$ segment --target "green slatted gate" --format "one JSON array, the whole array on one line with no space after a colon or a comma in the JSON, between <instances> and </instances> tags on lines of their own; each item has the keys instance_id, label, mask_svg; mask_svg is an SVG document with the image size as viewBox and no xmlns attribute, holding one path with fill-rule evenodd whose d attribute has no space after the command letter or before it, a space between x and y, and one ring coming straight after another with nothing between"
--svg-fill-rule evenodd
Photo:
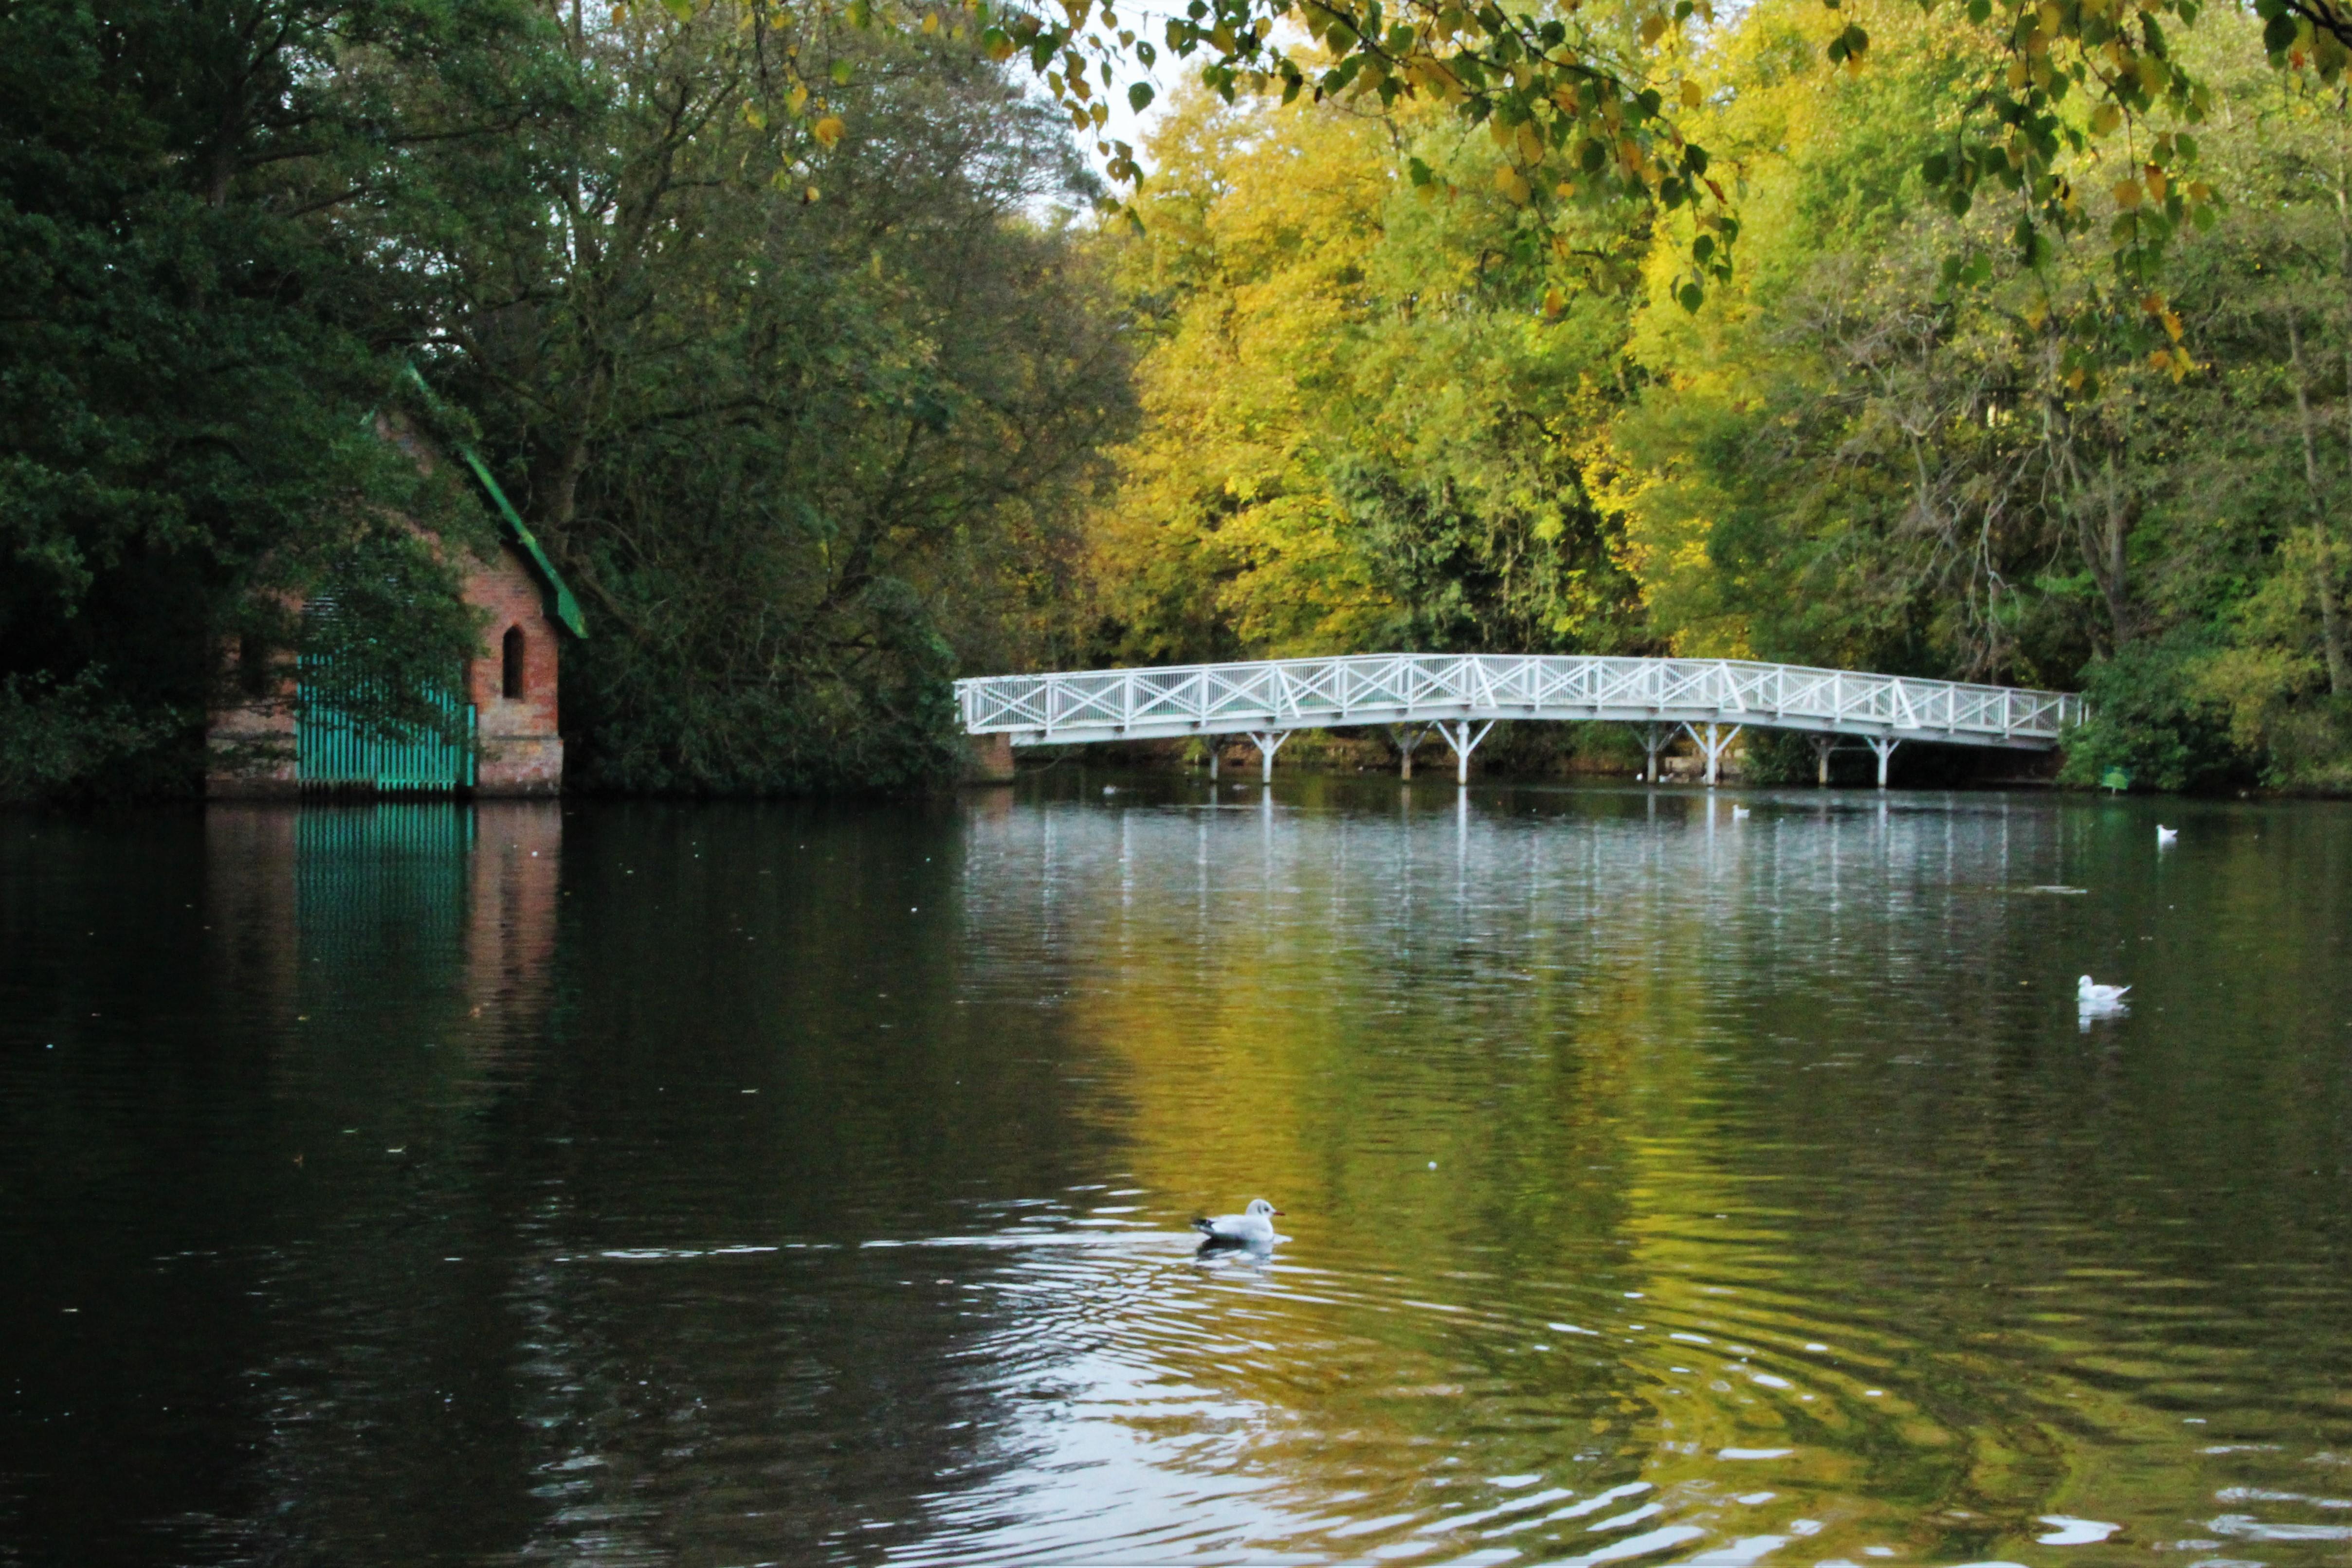
<instances>
[{"instance_id":1,"label":"green slatted gate","mask_svg":"<svg viewBox=\"0 0 2352 1568\"><path fill-rule=\"evenodd\" d=\"M454 743L435 732L401 742L366 733L330 704L315 700L310 680L303 679L297 724L297 778L305 789L365 788L384 791L443 791L471 788L475 782L476 709L462 701L455 683L431 695L431 699L444 714L458 720L463 741ZM317 661L305 659L303 674L308 678Z\"/></svg>"}]
</instances>

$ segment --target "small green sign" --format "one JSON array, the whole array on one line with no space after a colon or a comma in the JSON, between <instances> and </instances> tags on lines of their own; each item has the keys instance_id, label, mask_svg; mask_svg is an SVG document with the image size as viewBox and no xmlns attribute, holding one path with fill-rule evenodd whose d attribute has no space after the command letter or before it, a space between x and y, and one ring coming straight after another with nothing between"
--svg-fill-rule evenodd
<instances>
[{"instance_id":1,"label":"small green sign","mask_svg":"<svg viewBox=\"0 0 2352 1568\"><path fill-rule=\"evenodd\" d=\"M2130 786L2130 776L2126 770L2118 767L2111 767L2105 770L2100 780L2100 786L2113 791L2126 790Z\"/></svg>"}]
</instances>

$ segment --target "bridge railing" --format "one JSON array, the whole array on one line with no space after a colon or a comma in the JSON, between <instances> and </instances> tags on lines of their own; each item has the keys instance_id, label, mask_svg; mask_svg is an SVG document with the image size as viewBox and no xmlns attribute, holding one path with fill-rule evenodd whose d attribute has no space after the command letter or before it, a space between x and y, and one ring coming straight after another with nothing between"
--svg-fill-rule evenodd
<instances>
[{"instance_id":1,"label":"bridge railing","mask_svg":"<svg viewBox=\"0 0 2352 1568\"><path fill-rule=\"evenodd\" d=\"M1445 720L1533 719L1733 724L1997 746L2048 747L2083 716L2082 698L2071 694L1743 661L1503 654L1371 654L1215 664L980 677L956 683L962 720L970 734L1008 733L1015 746Z\"/></svg>"}]
</instances>

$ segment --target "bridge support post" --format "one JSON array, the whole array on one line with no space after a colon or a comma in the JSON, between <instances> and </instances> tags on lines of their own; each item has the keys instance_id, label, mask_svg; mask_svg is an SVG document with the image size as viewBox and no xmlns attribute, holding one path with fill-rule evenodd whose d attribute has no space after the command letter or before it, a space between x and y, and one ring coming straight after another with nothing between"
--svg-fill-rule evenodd
<instances>
[{"instance_id":1,"label":"bridge support post","mask_svg":"<svg viewBox=\"0 0 2352 1568\"><path fill-rule=\"evenodd\" d=\"M1251 731L1248 737L1260 752L1262 763L1262 781L1270 784L1275 755L1288 737L1291 732L1275 732Z\"/></svg>"},{"instance_id":2,"label":"bridge support post","mask_svg":"<svg viewBox=\"0 0 2352 1568\"><path fill-rule=\"evenodd\" d=\"M1809 740L1815 758L1818 787L1827 788L1830 782L1830 757L1835 747L1835 736L1815 735Z\"/></svg>"},{"instance_id":3,"label":"bridge support post","mask_svg":"<svg viewBox=\"0 0 2352 1568\"><path fill-rule=\"evenodd\" d=\"M1221 745L1221 737L1213 735L1207 737L1209 749L1209 776L1211 782L1215 783L1220 778Z\"/></svg>"},{"instance_id":4,"label":"bridge support post","mask_svg":"<svg viewBox=\"0 0 2352 1568\"><path fill-rule=\"evenodd\" d=\"M1398 747L1401 756L1401 779L1408 781L1412 778L1414 751L1428 737L1428 727L1389 726L1393 743Z\"/></svg>"},{"instance_id":5,"label":"bridge support post","mask_svg":"<svg viewBox=\"0 0 2352 1568\"><path fill-rule=\"evenodd\" d=\"M1868 737L1867 743L1875 756L1877 764L1877 789L1884 790L1888 788L1888 774L1891 757L1902 742L1897 737Z\"/></svg>"},{"instance_id":6,"label":"bridge support post","mask_svg":"<svg viewBox=\"0 0 2352 1568\"><path fill-rule=\"evenodd\" d=\"M1653 723L1643 727L1642 738L1646 758L1642 780L1646 784L1654 785L1660 781L1658 755L1672 739L1673 727Z\"/></svg>"},{"instance_id":7,"label":"bridge support post","mask_svg":"<svg viewBox=\"0 0 2352 1568\"><path fill-rule=\"evenodd\" d=\"M1444 737L1455 754L1457 764L1457 784L1466 785L1470 756L1493 727L1494 720L1478 727L1475 735L1471 734L1472 725L1467 719L1451 722L1440 721L1435 727Z\"/></svg>"},{"instance_id":8,"label":"bridge support post","mask_svg":"<svg viewBox=\"0 0 2352 1568\"><path fill-rule=\"evenodd\" d=\"M1743 727L1735 725L1727 733L1718 723L1711 722L1705 727L1706 732L1703 737L1696 727L1687 723L1683 727L1700 747L1706 758L1705 783L1711 789L1718 783L1720 759Z\"/></svg>"}]
</instances>

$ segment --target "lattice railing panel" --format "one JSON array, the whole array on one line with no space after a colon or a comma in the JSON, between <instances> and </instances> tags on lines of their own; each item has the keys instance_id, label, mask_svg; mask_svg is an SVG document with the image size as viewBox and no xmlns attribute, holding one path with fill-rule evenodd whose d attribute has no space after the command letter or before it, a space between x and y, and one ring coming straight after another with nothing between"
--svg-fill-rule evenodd
<instances>
[{"instance_id":1,"label":"lattice railing panel","mask_svg":"<svg viewBox=\"0 0 2352 1568\"><path fill-rule=\"evenodd\" d=\"M2050 747L2082 716L2081 698L2067 694L1740 661L1532 655L1376 654L1223 664L986 677L958 682L959 701L968 732L1010 734L1017 745L1463 719L1604 720L1675 723L1719 723L2028 747Z\"/></svg>"}]
</instances>

